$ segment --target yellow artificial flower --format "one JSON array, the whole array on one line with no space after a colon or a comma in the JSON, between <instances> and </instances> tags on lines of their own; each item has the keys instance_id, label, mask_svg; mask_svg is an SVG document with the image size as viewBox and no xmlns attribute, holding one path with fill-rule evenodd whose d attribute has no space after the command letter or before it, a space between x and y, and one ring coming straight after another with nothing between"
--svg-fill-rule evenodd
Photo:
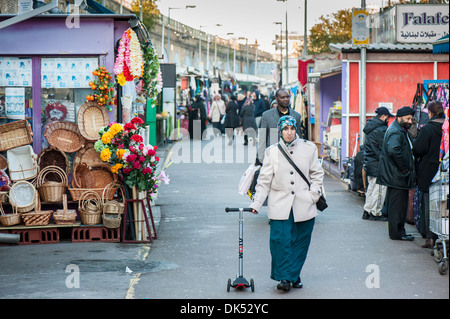
<instances>
[{"instance_id":1,"label":"yellow artificial flower","mask_svg":"<svg viewBox=\"0 0 450 319\"><path fill-rule=\"evenodd\" d=\"M123 166L123 164L118 163L116 164L115 165L111 167L111 172L114 173L118 173L119 169L121 169Z\"/></svg>"},{"instance_id":2,"label":"yellow artificial flower","mask_svg":"<svg viewBox=\"0 0 450 319\"><path fill-rule=\"evenodd\" d=\"M102 136L102 138L101 138L103 143L105 144L109 144L111 141L111 140L114 136L111 132L107 131L109 132L105 132Z\"/></svg>"},{"instance_id":3,"label":"yellow artificial flower","mask_svg":"<svg viewBox=\"0 0 450 319\"><path fill-rule=\"evenodd\" d=\"M105 162L108 162L111 156L111 150L110 152L109 148L106 148L101 151L100 156L101 160Z\"/></svg>"},{"instance_id":4,"label":"yellow artificial flower","mask_svg":"<svg viewBox=\"0 0 450 319\"><path fill-rule=\"evenodd\" d=\"M116 152L117 157L121 160L123 160L123 156L126 151L127 150L122 149L118 149Z\"/></svg>"},{"instance_id":5,"label":"yellow artificial flower","mask_svg":"<svg viewBox=\"0 0 450 319\"><path fill-rule=\"evenodd\" d=\"M110 127L109 132L110 132L114 135L115 135L120 132L124 130L123 129L122 125L121 125L117 123L114 124Z\"/></svg>"},{"instance_id":6,"label":"yellow artificial flower","mask_svg":"<svg viewBox=\"0 0 450 319\"><path fill-rule=\"evenodd\" d=\"M117 74L117 79L118 83L122 86L124 86L126 83L127 82L125 77L123 73L122 73L118 75Z\"/></svg>"}]
</instances>

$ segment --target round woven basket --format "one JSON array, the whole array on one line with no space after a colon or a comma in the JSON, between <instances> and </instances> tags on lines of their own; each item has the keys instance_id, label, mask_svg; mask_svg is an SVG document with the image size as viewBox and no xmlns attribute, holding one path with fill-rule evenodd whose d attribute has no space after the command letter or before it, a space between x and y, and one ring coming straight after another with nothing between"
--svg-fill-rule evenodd
<instances>
[{"instance_id":1,"label":"round woven basket","mask_svg":"<svg viewBox=\"0 0 450 319\"><path fill-rule=\"evenodd\" d=\"M75 152L79 150L84 146L85 142L84 138L80 133L78 126L74 123L66 121L56 121L47 125L45 130L44 137L48 140L49 145L60 150L64 152L69 153Z\"/></svg>"},{"instance_id":2,"label":"round woven basket","mask_svg":"<svg viewBox=\"0 0 450 319\"><path fill-rule=\"evenodd\" d=\"M9 200L11 205L15 207L18 213L24 213L29 212L34 209L35 201L35 195L37 192L34 186L30 182L24 181L19 181L12 186L10 190Z\"/></svg>"},{"instance_id":3,"label":"round woven basket","mask_svg":"<svg viewBox=\"0 0 450 319\"><path fill-rule=\"evenodd\" d=\"M94 145L93 143L89 142L86 145L78 151L75 156L73 162L73 167L75 168L77 164L84 163L88 166L105 164L100 158L100 153L95 150Z\"/></svg>"},{"instance_id":4,"label":"round woven basket","mask_svg":"<svg viewBox=\"0 0 450 319\"><path fill-rule=\"evenodd\" d=\"M38 175L36 187L41 197L42 201L47 202L61 202L63 199L63 195L66 193L68 185L67 176L64 171L60 168L56 166L47 166ZM60 180L56 182L54 181L47 181L46 176L51 173L56 174Z\"/></svg>"},{"instance_id":5,"label":"round woven basket","mask_svg":"<svg viewBox=\"0 0 450 319\"><path fill-rule=\"evenodd\" d=\"M65 153L55 148L50 146L39 153L38 158L38 167L40 172L45 168L49 166L56 166L60 168L64 171L66 175L68 175L70 166L69 161ZM46 175L46 179L49 181L59 181L60 179L59 175L55 172L51 172Z\"/></svg>"},{"instance_id":6,"label":"round woven basket","mask_svg":"<svg viewBox=\"0 0 450 319\"><path fill-rule=\"evenodd\" d=\"M82 136L87 140L93 142L97 141L100 137L98 131L109 124L109 116L107 111L105 107L99 105L95 102L87 102L82 105L78 111L77 116L77 120L79 129Z\"/></svg>"},{"instance_id":7,"label":"round woven basket","mask_svg":"<svg viewBox=\"0 0 450 319\"><path fill-rule=\"evenodd\" d=\"M74 224L76 220L77 215L76 210L68 210L67 207L67 194L63 194L63 209L59 209L54 212L53 214L53 218L56 224L63 225L65 225Z\"/></svg>"},{"instance_id":8,"label":"round woven basket","mask_svg":"<svg viewBox=\"0 0 450 319\"><path fill-rule=\"evenodd\" d=\"M12 206L12 213L10 214L6 214L3 209L3 207L0 201L0 222L2 225L3 226L10 226L17 225L21 223L21 214L19 214L14 206Z\"/></svg>"},{"instance_id":9,"label":"round woven basket","mask_svg":"<svg viewBox=\"0 0 450 319\"><path fill-rule=\"evenodd\" d=\"M109 184L117 181L118 175L111 172L110 166L105 164L97 165L92 165L88 167L85 163L80 163L75 167L73 177L73 185L78 188L99 188L103 189Z\"/></svg>"},{"instance_id":10,"label":"round woven basket","mask_svg":"<svg viewBox=\"0 0 450 319\"><path fill-rule=\"evenodd\" d=\"M87 225L95 225L101 223L102 211L102 202L100 196L96 192L90 191L85 191L81 196L78 203L78 209L80 213L82 224Z\"/></svg>"},{"instance_id":11,"label":"round woven basket","mask_svg":"<svg viewBox=\"0 0 450 319\"><path fill-rule=\"evenodd\" d=\"M41 208L40 199L39 201L39 196L36 191L35 200L34 211L29 213L26 213L22 214L22 218L25 224L25 226L44 226L49 224L53 211L51 210L42 211Z\"/></svg>"}]
</instances>

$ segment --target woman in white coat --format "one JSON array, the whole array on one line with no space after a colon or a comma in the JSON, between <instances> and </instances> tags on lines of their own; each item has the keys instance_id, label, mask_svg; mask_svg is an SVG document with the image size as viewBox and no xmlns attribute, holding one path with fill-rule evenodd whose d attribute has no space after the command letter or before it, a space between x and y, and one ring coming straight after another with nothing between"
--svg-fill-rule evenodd
<instances>
[{"instance_id":1,"label":"woman in white coat","mask_svg":"<svg viewBox=\"0 0 450 319\"><path fill-rule=\"evenodd\" d=\"M226 109L224 101L221 99L221 95L217 94L214 99L210 108L209 112L208 117L211 121L214 129L214 133L215 137L217 135L221 136L221 123L222 116L226 114L225 113Z\"/></svg>"},{"instance_id":2,"label":"woman in white coat","mask_svg":"<svg viewBox=\"0 0 450 319\"><path fill-rule=\"evenodd\" d=\"M310 182L310 187L283 155L276 144L271 146L266 149L264 160L258 179L254 201L250 206L254 213L258 213L268 195L268 216L270 220L270 250L272 258L271 278L278 281L277 289L289 292L291 285L295 288L302 288L302 283L300 277L300 273L306 258L317 213L316 203L320 198L324 173L318 160L317 147L311 142L299 138L297 134L297 122L292 116L282 116L278 123L278 128L281 132L281 138L279 144L286 153Z\"/></svg>"}]
</instances>

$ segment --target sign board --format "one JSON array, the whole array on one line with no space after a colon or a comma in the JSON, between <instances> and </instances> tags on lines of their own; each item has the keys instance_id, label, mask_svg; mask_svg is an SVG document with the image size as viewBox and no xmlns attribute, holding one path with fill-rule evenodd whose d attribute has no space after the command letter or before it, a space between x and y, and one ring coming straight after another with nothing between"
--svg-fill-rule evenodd
<instances>
[{"instance_id":1,"label":"sign board","mask_svg":"<svg viewBox=\"0 0 450 319\"><path fill-rule=\"evenodd\" d=\"M352 46L367 46L369 43L370 30L369 29L369 13L367 10L354 8L352 11Z\"/></svg>"},{"instance_id":2,"label":"sign board","mask_svg":"<svg viewBox=\"0 0 450 319\"><path fill-rule=\"evenodd\" d=\"M402 43L431 43L449 34L449 6L446 4L442 5L438 4L415 4L411 5L396 5L396 24L397 28L396 35L397 42Z\"/></svg>"},{"instance_id":3,"label":"sign board","mask_svg":"<svg viewBox=\"0 0 450 319\"><path fill-rule=\"evenodd\" d=\"M18 120L25 119L25 87L5 87L5 98L6 112L6 116L10 119Z\"/></svg>"}]
</instances>

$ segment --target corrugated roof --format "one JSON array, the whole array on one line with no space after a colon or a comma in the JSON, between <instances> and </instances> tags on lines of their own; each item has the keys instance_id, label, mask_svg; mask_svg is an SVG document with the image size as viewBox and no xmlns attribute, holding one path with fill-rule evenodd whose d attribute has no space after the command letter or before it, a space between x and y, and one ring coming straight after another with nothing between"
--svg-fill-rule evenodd
<instances>
[{"instance_id":1,"label":"corrugated roof","mask_svg":"<svg viewBox=\"0 0 450 319\"><path fill-rule=\"evenodd\" d=\"M367 46L367 50L384 51L432 51L434 45L426 43L413 44L391 43L372 43ZM330 49L337 51L346 51L359 50L359 47L354 47L349 43L343 43L335 44L334 43L330 44Z\"/></svg>"}]
</instances>

